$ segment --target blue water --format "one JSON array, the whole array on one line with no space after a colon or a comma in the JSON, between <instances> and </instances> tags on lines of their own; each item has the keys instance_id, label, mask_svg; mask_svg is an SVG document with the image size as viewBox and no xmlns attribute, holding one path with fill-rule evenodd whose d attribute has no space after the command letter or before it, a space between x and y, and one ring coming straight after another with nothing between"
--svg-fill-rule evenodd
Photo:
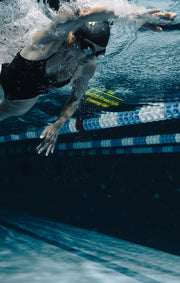
<instances>
[{"instance_id":1,"label":"blue water","mask_svg":"<svg viewBox=\"0 0 180 283\"><path fill-rule=\"evenodd\" d=\"M120 111L131 105L137 106L155 102L180 101L180 74L179 70L180 64L179 58L180 50L179 46L180 40L179 26L180 22L180 1L166 1L161 0L157 1L139 0L137 1L129 1L139 6L151 7L173 12L178 14L177 18L170 28L159 34L151 31L143 30L137 30L131 21L121 22L123 21L115 22L111 29L111 36L106 55L99 59L96 73L90 82L88 89L97 88L104 91L111 90L117 94L115 95L124 101L116 111ZM1 63L11 60L27 38L36 29L44 26L50 21L44 14L46 12L33 1L22 1L18 0L17 5L11 1L4 1L0 3L0 13L4 15L8 10L7 17L1 17L0 48L1 52L0 59ZM20 117L10 118L0 123L0 136L15 133L19 133L27 131L34 131L54 121L60 113L61 106L69 96L72 87L69 85L65 87L45 95L40 96L38 101L34 107L26 114ZM84 96L80 109L76 112L75 116L86 117L95 115L107 109L97 109L88 104ZM127 2L124 0L117 3L124 2L124 8L123 12L127 13ZM15 5L10 12L11 4Z\"/></svg>"}]
</instances>

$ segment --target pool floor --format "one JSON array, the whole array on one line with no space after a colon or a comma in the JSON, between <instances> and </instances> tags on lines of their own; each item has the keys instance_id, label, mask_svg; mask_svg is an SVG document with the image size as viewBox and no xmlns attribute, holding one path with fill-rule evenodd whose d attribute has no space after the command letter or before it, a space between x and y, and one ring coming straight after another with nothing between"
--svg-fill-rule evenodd
<instances>
[{"instance_id":1,"label":"pool floor","mask_svg":"<svg viewBox=\"0 0 180 283\"><path fill-rule=\"evenodd\" d=\"M36 283L40 282L57 283L88 283L92 282L97 283L115 283L119 282L126 283L144 282L155 283L155 282L170 283L180 282L180 257L147 247L119 239L83 229L63 224L49 219L41 218L35 216L9 213L3 213L0 218L0 263L1 267L0 276L0 282L7 283Z\"/></svg>"}]
</instances>

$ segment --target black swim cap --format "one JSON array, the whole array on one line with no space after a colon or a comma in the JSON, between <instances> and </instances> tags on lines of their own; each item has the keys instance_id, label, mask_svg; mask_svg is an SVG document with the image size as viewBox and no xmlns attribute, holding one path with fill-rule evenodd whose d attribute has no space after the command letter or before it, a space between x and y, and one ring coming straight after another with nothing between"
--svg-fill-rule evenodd
<instances>
[{"instance_id":1,"label":"black swim cap","mask_svg":"<svg viewBox=\"0 0 180 283\"><path fill-rule=\"evenodd\" d=\"M85 24L74 33L75 37L79 38L80 40L85 39L87 39L96 44L103 47L106 47L108 43L110 35L110 31L109 22L105 21L103 22L87 23Z\"/></svg>"}]
</instances>

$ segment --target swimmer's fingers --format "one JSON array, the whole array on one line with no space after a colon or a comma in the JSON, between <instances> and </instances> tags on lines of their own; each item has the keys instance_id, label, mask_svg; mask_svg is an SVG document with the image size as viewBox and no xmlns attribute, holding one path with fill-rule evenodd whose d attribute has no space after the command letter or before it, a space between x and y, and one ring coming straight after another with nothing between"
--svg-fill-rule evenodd
<instances>
[{"instance_id":1,"label":"swimmer's fingers","mask_svg":"<svg viewBox=\"0 0 180 283\"><path fill-rule=\"evenodd\" d=\"M151 30L157 32L162 32L163 29L160 27L156 25L150 24L144 24L142 27L142 28Z\"/></svg>"},{"instance_id":2,"label":"swimmer's fingers","mask_svg":"<svg viewBox=\"0 0 180 283\"><path fill-rule=\"evenodd\" d=\"M55 147L55 142L51 147L51 152L53 155Z\"/></svg>"},{"instance_id":3,"label":"swimmer's fingers","mask_svg":"<svg viewBox=\"0 0 180 283\"><path fill-rule=\"evenodd\" d=\"M172 21L170 22L174 21L177 16L177 14L173 13L158 13L157 16L159 19L160 20L164 20L169 22Z\"/></svg>"},{"instance_id":4,"label":"swimmer's fingers","mask_svg":"<svg viewBox=\"0 0 180 283\"><path fill-rule=\"evenodd\" d=\"M40 144L36 147L37 151L40 149L42 144Z\"/></svg>"},{"instance_id":5,"label":"swimmer's fingers","mask_svg":"<svg viewBox=\"0 0 180 283\"><path fill-rule=\"evenodd\" d=\"M157 10L151 10L139 16L143 19L144 23L142 26L142 28L148 29L156 32L160 32L163 30L163 26L165 26L169 24L174 21L177 15L178 14L170 13L166 13L159 12L159 9L155 9Z\"/></svg>"},{"instance_id":6,"label":"swimmer's fingers","mask_svg":"<svg viewBox=\"0 0 180 283\"><path fill-rule=\"evenodd\" d=\"M49 127L46 127L44 131L41 133L40 137L41 139L45 138L49 138L51 135L52 130L51 132L51 126L47 126Z\"/></svg>"},{"instance_id":7,"label":"swimmer's fingers","mask_svg":"<svg viewBox=\"0 0 180 283\"><path fill-rule=\"evenodd\" d=\"M49 145L46 152L46 156L48 156L50 152L53 153L54 151L55 143L54 143L50 145Z\"/></svg>"},{"instance_id":8,"label":"swimmer's fingers","mask_svg":"<svg viewBox=\"0 0 180 283\"><path fill-rule=\"evenodd\" d=\"M150 10L146 12L145 11L145 15L152 15L156 17L156 16L160 19L170 20L174 20L177 16L177 14L176 13L166 12L162 13L164 12L161 12L161 9L153 9L151 10Z\"/></svg>"},{"instance_id":9,"label":"swimmer's fingers","mask_svg":"<svg viewBox=\"0 0 180 283\"><path fill-rule=\"evenodd\" d=\"M160 12L157 8L157 10L151 10L147 12L145 12L142 16L142 18L144 18L146 22L145 23L157 25L166 25L174 21L177 16L177 14L175 13L164 12Z\"/></svg>"},{"instance_id":10,"label":"swimmer's fingers","mask_svg":"<svg viewBox=\"0 0 180 283\"><path fill-rule=\"evenodd\" d=\"M40 154L45 150L46 150L49 145L50 144L46 142L48 141L44 140L41 144L39 144L36 148L38 152L38 154Z\"/></svg>"},{"instance_id":11,"label":"swimmer's fingers","mask_svg":"<svg viewBox=\"0 0 180 283\"><path fill-rule=\"evenodd\" d=\"M40 145L35 148L38 150L38 154L40 154L44 151L46 150L46 156L48 156L51 150L51 153L55 152L54 151L55 146L55 142L54 141L50 141L44 140Z\"/></svg>"},{"instance_id":12,"label":"swimmer's fingers","mask_svg":"<svg viewBox=\"0 0 180 283\"><path fill-rule=\"evenodd\" d=\"M161 12L161 9L152 9L148 11L144 14L152 14L156 13Z\"/></svg>"},{"instance_id":13,"label":"swimmer's fingers","mask_svg":"<svg viewBox=\"0 0 180 283\"><path fill-rule=\"evenodd\" d=\"M39 144L36 148L38 152L38 154L40 154L44 151L46 150L46 156L48 156L50 152L53 153L54 151L55 145L58 138L58 136L59 128L58 128L53 124L49 126L45 128L45 129L42 133L40 137L43 140L40 145Z\"/></svg>"},{"instance_id":14,"label":"swimmer's fingers","mask_svg":"<svg viewBox=\"0 0 180 283\"><path fill-rule=\"evenodd\" d=\"M45 145L45 140L43 140L43 142L39 144L36 148L38 152L39 155L45 148L44 149Z\"/></svg>"}]
</instances>

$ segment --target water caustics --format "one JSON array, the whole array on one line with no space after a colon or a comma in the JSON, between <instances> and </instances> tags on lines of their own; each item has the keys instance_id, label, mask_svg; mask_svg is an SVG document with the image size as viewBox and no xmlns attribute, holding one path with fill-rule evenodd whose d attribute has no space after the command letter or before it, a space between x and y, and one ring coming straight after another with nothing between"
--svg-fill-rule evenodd
<instances>
[{"instance_id":1,"label":"water caustics","mask_svg":"<svg viewBox=\"0 0 180 283\"><path fill-rule=\"evenodd\" d=\"M0 218L0 234L2 240L0 244L0 256L5 267L1 274L2 282L13 283L17 282L22 283L39 282L41 281L51 283L63 282L67 283L74 282L84 283L95 282L115 283L119 282L128 283L148 282L153 283L160 283L179 282L179 264L180 260L178 256L173 255L126 241L100 234L96 232L78 228L53 221L29 215L20 215L9 213L2 214ZM6 252L2 250L3 243L7 248Z\"/></svg>"}]
</instances>

